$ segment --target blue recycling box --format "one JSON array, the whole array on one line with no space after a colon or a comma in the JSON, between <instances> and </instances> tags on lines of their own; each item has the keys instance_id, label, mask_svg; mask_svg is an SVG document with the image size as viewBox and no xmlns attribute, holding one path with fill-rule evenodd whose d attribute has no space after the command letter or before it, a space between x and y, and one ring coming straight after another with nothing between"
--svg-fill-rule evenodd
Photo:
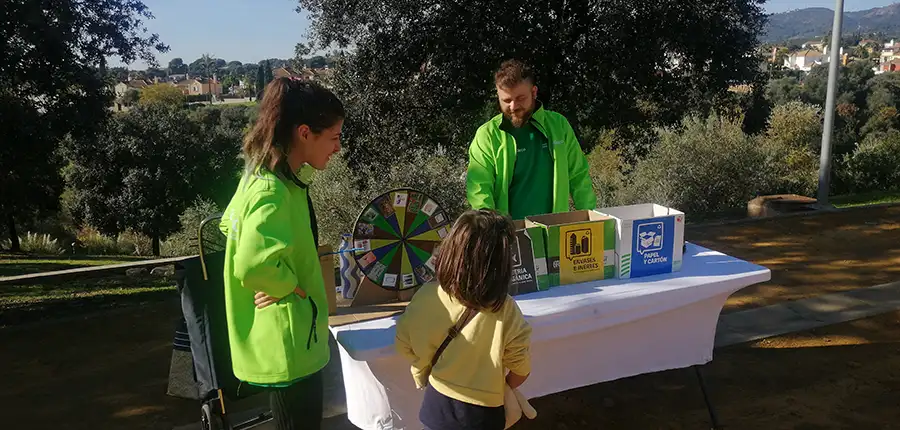
<instances>
[{"instance_id":1,"label":"blue recycling box","mask_svg":"<svg viewBox=\"0 0 900 430\"><path fill-rule=\"evenodd\" d=\"M616 219L616 277L623 279L669 273L681 270L683 254L685 214L677 210L654 204L640 204L636 205L624 206L596 209L601 213Z\"/></svg>"}]
</instances>

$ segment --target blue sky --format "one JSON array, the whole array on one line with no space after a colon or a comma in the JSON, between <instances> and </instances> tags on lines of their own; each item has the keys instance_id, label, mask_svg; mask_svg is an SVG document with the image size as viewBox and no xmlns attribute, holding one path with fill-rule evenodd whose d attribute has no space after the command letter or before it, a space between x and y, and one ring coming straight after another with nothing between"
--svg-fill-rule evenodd
<instances>
[{"instance_id":1,"label":"blue sky","mask_svg":"<svg viewBox=\"0 0 900 430\"><path fill-rule=\"evenodd\" d=\"M309 25L308 17L295 12L298 0L143 0L156 18L146 22L148 29L159 36L171 48L169 52L157 56L159 63L164 67L171 58L180 57L188 64L206 52L228 61L255 62L268 58L289 58L293 56L294 47L297 42L305 40ZM769 0L765 6L766 12L775 13L809 7L834 7L834 0ZM888 5L897 0L845 0L845 11L861 10ZM130 65L134 69L142 69L147 66L141 62ZM111 65L117 66L122 64L116 59L111 59Z\"/></svg>"}]
</instances>

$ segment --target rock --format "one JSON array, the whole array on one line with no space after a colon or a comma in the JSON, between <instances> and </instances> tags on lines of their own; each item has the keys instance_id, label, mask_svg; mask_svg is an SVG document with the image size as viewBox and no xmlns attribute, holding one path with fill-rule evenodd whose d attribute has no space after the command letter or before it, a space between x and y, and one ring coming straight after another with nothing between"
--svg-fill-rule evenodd
<instances>
[{"instance_id":1,"label":"rock","mask_svg":"<svg viewBox=\"0 0 900 430\"><path fill-rule=\"evenodd\" d=\"M149 273L154 276L165 277L173 277L175 270L173 264L168 266L162 266L153 268Z\"/></svg>"},{"instance_id":2,"label":"rock","mask_svg":"<svg viewBox=\"0 0 900 430\"><path fill-rule=\"evenodd\" d=\"M807 211L812 211L816 210L817 199L793 194L786 194L784 195L776 195L760 196L747 203L747 215L752 218L772 216L787 213Z\"/></svg>"},{"instance_id":3,"label":"rock","mask_svg":"<svg viewBox=\"0 0 900 430\"><path fill-rule=\"evenodd\" d=\"M148 274L148 270L145 268L132 268L126 270L126 275L130 277L133 277L144 276Z\"/></svg>"}]
</instances>

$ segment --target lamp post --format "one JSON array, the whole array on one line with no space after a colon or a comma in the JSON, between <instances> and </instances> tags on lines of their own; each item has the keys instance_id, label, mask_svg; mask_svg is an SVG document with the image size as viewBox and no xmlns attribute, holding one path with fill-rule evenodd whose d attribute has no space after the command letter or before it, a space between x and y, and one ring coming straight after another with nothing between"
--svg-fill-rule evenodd
<instances>
[{"instance_id":1,"label":"lamp post","mask_svg":"<svg viewBox=\"0 0 900 430\"><path fill-rule=\"evenodd\" d=\"M826 208L830 206L828 201L830 186L830 179L832 155L831 140L833 131L836 91L841 40L841 34L843 7L843 0L836 0L831 40L829 66L825 112L821 149L819 173L819 182L817 200L819 207Z\"/></svg>"}]
</instances>

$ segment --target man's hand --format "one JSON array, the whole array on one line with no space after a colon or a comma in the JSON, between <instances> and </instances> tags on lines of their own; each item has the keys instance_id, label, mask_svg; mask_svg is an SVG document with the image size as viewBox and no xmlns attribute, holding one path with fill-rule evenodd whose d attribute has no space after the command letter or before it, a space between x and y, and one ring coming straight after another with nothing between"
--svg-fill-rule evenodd
<instances>
[{"instance_id":1,"label":"man's hand","mask_svg":"<svg viewBox=\"0 0 900 430\"><path fill-rule=\"evenodd\" d=\"M257 292L254 297L254 302L257 308L260 309L267 307L280 301L283 298L278 298L270 296L263 292ZM308 295L300 288L298 287L292 292L305 299Z\"/></svg>"}]
</instances>

